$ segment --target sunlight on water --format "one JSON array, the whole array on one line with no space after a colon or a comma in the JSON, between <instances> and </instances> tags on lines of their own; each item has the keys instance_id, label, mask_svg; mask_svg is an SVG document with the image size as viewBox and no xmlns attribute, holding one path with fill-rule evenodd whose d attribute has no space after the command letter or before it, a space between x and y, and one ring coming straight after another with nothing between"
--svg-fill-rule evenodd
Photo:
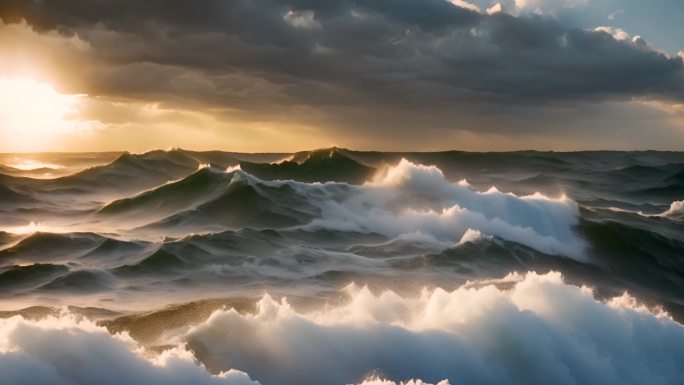
<instances>
[{"instance_id":1,"label":"sunlight on water","mask_svg":"<svg viewBox=\"0 0 684 385\"><path fill-rule=\"evenodd\" d=\"M63 166L51 163L47 163L36 160L30 159L17 159L17 161L12 163L8 163L7 166L21 170L25 170L27 171L41 169L45 168L46 169L52 169L56 170L63 169Z\"/></svg>"}]
</instances>

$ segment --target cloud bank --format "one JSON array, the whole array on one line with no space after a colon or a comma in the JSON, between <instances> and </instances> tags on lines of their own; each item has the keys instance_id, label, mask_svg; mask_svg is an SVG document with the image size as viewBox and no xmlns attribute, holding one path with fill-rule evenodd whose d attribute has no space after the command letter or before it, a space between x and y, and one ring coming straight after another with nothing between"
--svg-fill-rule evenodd
<instances>
[{"instance_id":1,"label":"cloud bank","mask_svg":"<svg viewBox=\"0 0 684 385\"><path fill-rule=\"evenodd\" d=\"M681 56L661 52L640 39L622 39L626 32L614 33L605 28L581 29L567 20L533 10L550 6L543 1L518 1L498 7L511 12L491 12L465 1L429 0L334 0L322 2L302 0L174 1L36 1L11 0L0 5L0 16L5 24L23 22L41 36L59 36L79 42L80 80L72 82L74 90L96 96L138 101L205 112L220 120L294 123L313 128L330 140L343 139L350 145L359 144L341 133L363 134L366 142L378 143L390 136L391 145L407 144L425 132L468 143L468 132L496 136L533 135L558 139L559 148L587 134L603 141L635 141L646 127L634 120L648 115L634 106L613 112L613 105L639 100L656 100L671 104L682 103L684 92L684 68ZM678 125L658 114L658 136L677 137L670 131ZM436 147L440 141L426 141L423 134L422 146ZM575 1L562 3L561 9L580 5ZM577 117L579 110L586 120Z\"/></svg>"}]
</instances>

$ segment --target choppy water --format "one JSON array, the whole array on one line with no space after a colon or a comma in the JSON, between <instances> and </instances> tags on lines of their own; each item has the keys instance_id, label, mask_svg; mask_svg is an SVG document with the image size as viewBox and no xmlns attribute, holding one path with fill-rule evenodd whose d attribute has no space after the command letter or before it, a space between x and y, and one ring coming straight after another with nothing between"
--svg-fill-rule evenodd
<instances>
[{"instance_id":1,"label":"choppy water","mask_svg":"<svg viewBox=\"0 0 684 385\"><path fill-rule=\"evenodd\" d=\"M431 383L472 384L597 383L670 384L684 379L684 201L684 153L649 152L379 153L330 149L292 154L245 154L218 152L158 151L142 154L0 154L0 311L0 367L6 375L0 383L109 383L346 384L389 384L414 378ZM50 352L58 344L67 354Z\"/></svg>"}]
</instances>

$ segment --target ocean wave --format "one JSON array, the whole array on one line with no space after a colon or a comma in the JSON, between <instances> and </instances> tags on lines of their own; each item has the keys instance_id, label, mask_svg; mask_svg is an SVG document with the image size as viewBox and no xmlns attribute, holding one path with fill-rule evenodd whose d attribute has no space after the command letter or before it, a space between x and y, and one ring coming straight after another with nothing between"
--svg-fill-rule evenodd
<instances>
[{"instance_id":1,"label":"ocean wave","mask_svg":"<svg viewBox=\"0 0 684 385\"><path fill-rule=\"evenodd\" d=\"M679 200L681 201L673 201L670 206L669 209L662 213L660 216L669 217L684 217L684 200Z\"/></svg>"},{"instance_id":2,"label":"ocean wave","mask_svg":"<svg viewBox=\"0 0 684 385\"><path fill-rule=\"evenodd\" d=\"M194 356L181 345L165 350L158 355L141 350L133 339L124 334L110 335L102 328L71 315L51 315L47 319L31 321L17 317L0 323L0 370L3 374L0 384L35 385L39 384L62 385L97 384L118 385L122 384L153 385L159 384L182 385L192 384L203 385L262 385L258 382L251 380L248 374L233 369L213 375L195 363ZM419 380L395 382L376 378L369 378L358 385L432 385ZM450 385L446 380L436 385ZM71 360L63 360L66 354ZM55 351L54 346L61 347Z\"/></svg>"},{"instance_id":3,"label":"ocean wave","mask_svg":"<svg viewBox=\"0 0 684 385\"><path fill-rule=\"evenodd\" d=\"M203 167L187 177L141 193L133 197L117 200L108 204L99 210L98 214L105 216L113 216L122 217L128 221L138 222L142 221L148 223L163 218L180 211L191 209L220 195L230 183L232 175L218 172L213 167Z\"/></svg>"},{"instance_id":4,"label":"ocean wave","mask_svg":"<svg viewBox=\"0 0 684 385\"><path fill-rule=\"evenodd\" d=\"M15 263L25 264L29 263L62 262L73 260L92 250L102 243L106 238L100 235L92 233L64 233L64 234L45 232L34 232L12 245L0 250L0 265ZM37 229L42 229L39 225L35 225Z\"/></svg>"},{"instance_id":5,"label":"ocean wave","mask_svg":"<svg viewBox=\"0 0 684 385\"><path fill-rule=\"evenodd\" d=\"M264 180L295 180L303 182L343 182L353 184L362 184L375 173L375 169L356 161L348 156L348 151L336 148L332 148L294 154L290 160L289 158L278 163L263 163L241 162L240 169Z\"/></svg>"},{"instance_id":6,"label":"ocean wave","mask_svg":"<svg viewBox=\"0 0 684 385\"><path fill-rule=\"evenodd\" d=\"M51 281L57 277L68 273L69 269L66 265L42 264L32 264L30 265L22 265L12 266L6 269L0 275L0 289L4 290L3 296L11 294L13 290L35 288Z\"/></svg>"},{"instance_id":7,"label":"ocean wave","mask_svg":"<svg viewBox=\"0 0 684 385\"><path fill-rule=\"evenodd\" d=\"M76 294L87 293L95 293L114 289L115 285L115 280L109 273L98 270L74 270L56 278L50 282L40 287L39 291L49 292L72 293Z\"/></svg>"},{"instance_id":8,"label":"ocean wave","mask_svg":"<svg viewBox=\"0 0 684 385\"><path fill-rule=\"evenodd\" d=\"M585 261L585 244L575 231L579 216L578 204L566 197L550 198L540 193L524 196L501 192L494 187L486 191L478 191L464 181L454 183L447 180L439 167L416 164L404 159L361 186L341 182L311 183L292 181L266 181L241 170L226 173L211 167L203 168L182 179L103 206L95 215L84 218L78 225L85 231L129 233L133 237L158 237L160 231L173 236L184 236L192 233L213 232L250 227L282 229L299 226L308 231L323 229L347 232L376 233L389 238L418 233L430 236L439 242L456 245L470 231L519 243L544 253L562 255Z\"/></svg>"},{"instance_id":9,"label":"ocean wave","mask_svg":"<svg viewBox=\"0 0 684 385\"><path fill-rule=\"evenodd\" d=\"M185 261L172 253L160 248L160 249L133 264L130 264L119 267L114 270L115 273L121 275L146 275L148 276L167 275L171 272L180 270L187 266Z\"/></svg>"},{"instance_id":10,"label":"ocean wave","mask_svg":"<svg viewBox=\"0 0 684 385\"><path fill-rule=\"evenodd\" d=\"M599 209L603 209L611 211L617 213L626 213L640 216L644 218L663 218L678 219L684 217L684 201L680 200L681 201L672 201L669 206L665 211L659 212L645 212L641 210L619 207L610 206L602 207L598 207Z\"/></svg>"},{"instance_id":11,"label":"ocean wave","mask_svg":"<svg viewBox=\"0 0 684 385\"><path fill-rule=\"evenodd\" d=\"M136 193L162 185L167 182L183 178L196 171L201 164L211 164L223 168L238 164L239 160L226 153L214 152L199 153L189 151L173 150L171 151L153 151L142 154L123 153L107 164L99 164L68 175L64 175L50 179L37 179L14 177L2 175L2 179L8 183L10 187L16 186L23 187L33 192L40 193L42 198L49 200L63 199L74 196L79 197L82 202L84 197L107 200L117 199L123 196Z\"/></svg>"},{"instance_id":12,"label":"ocean wave","mask_svg":"<svg viewBox=\"0 0 684 385\"><path fill-rule=\"evenodd\" d=\"M135 191L135 195L102 205L97 213L73 214L80 231L129 233L129 237L157 238L161 231L172 236L184 236L191 233L212 232L249 227L274 229L302 226L311 231L322 228L333 230L377 233L390 238L418 232L434 237L438 241L448 241L457 244L469 229L482 234L520 243L545 253L562 255L585 261L583 240L575 234L579 213L577 203L566 197L550 198L540 193L525 196L501 192L494 187L480 192L464 181L451 183L438 167L418 164L402 159L362 185L342 182L309 183L320 180L344 180L358 182L369 179L375 169L356 161L338 149L308 152L305 158L285 164L248 165L225 159L223 164L240 164L241 168L227 173L211 166L198 168L204 160L211 164L218 156L200 155L185 151L153 152L140 155L124 154L108 165L94 167L67 177L41 182L35 190L52 192L75 188L117 198L126 191ZM307 180L269 180L281 178ZM327 172L329 179L319 177Z\"/></svg>"},{"instance_id":13,"label":"ocean wave","mask_svg":"<svg viewBox=\"0 0 684 385\"><path fill-rule=\"evenodd\" d=\"M7 186L0 184L0 208L9 207L17 205L22 203L33 202L33 199L26 195L18 192Z\"/></svg>"},{"instance_id":14,"label":"ocean wave","mask_svg":"<svg viewBox=\"0 0 684 385\"><path fill-rule=\"evenodd\" d=\"M60 317L51 317L38 321L30 321L17 317L0 321L0 383L16 385L25 384L75 385L86 384L107 384L111 385L128 384L151 385L155 384L242 385L257 385L244 373L232 370L213 376L193 361L192 355L181 347L168 350L152 359L146 357L133 340L125 335L110 335L105 329L87 321L80 321L74 316L65 315Z\"/></svg>"},{"instance_id":15,"label":"ocean wave","mask_svg":"<svg viewBox=\"0 0 684 385\"><path fill-rule=\"evenodd\" d=\"M511 272L560 270L574 282L590 284L608 295L627 289L643 301L661 304L678 320L684 320L684 312L680 302L684 296L683 263L684 243L680 233L668 234L660 227L651 230L614 221L594 221L583 219L576 230L589 246L586 250L590 264L557 255L542 253L528 246L470 229L454 240L419 231L405 233L392 237L371 232L343 231L320 228L313 230L305 226L279 229L243 229L191 235L152 242L116 239L90 233L44 234L38 233L0 251L0 274L0 286L8 289L0 297L5 302L20 295L36 304L66 303L59 299L60 293L78 294L79 305L99 306L103 297L139 308L152 303L170 303L169 291L184 293L183 300L241 295L255 296L266 290L279 294L304 295L311 290L318 296L326 297L352 281L401 291L425 284L452 289L469 279L502 277ZM63 268L69 271L102 271L108 274L91 277L90 284L72 285L56 290L56 285L40 288L64 273ZM658 225L666 220L656 219L653 225Z\"/></svg>"},{"instance_id":16,"label":"ocean wave","mask_svg":"<svg viewBox=\"0 0 684 385\"><path fill-rule=\"evenodd\" d=\"M104 328L67 314L32 322L19 317L0 320L0 368L5 382L14 384L31 383L79 384L88 383L117 384L126 383L308 385L333 384L395 385L412 378L422 378L412 384L581 384L676 384L684 375L684 328L656 309L649 310L627 294L600 302L594 299L590 288L566 285L558 272L541 275L529 273L508 279L513 286L505 290L490 284L464 286L453 291L434 289L412 296L401 296L391 291L374 292L364 287L350 286L346 290L347 301L306 311L298 310L285 299L277 300L267 295L260 300L255 313L243 313L233 310L218 310L198 325L169 329L159 323L156 345L143 348L127 334L125 324L112 336Z\"/></svg>"},{"instance_id":17,"label":"ocean wave","mask_svg":"<svg viewBox=\"0 0 684 385\"><path fill-rule=\"evenodd\" d=\"M419 378L435 382L445 378L454 383L514 384L555 383L616 384L671 383L684 374L678 363L684 356L684 329L662 314L654 316L627 296L618 297L604 304L594 300L589 289L564 285L559 274L544 275L529 274L509 291L502 291L493 286L447 292L439 289L425 292L418 298L405 298L388 291L377 295L364 288L350 288L351 303L308 314L298 313L286 301L278 302L267 296L261 301L256 315L243 315L233 311L218 311L203 324L191 329L186 337L189 347L210 370L217 371L233 366L245 371L264 384L290 384L351 383L369 371L378 370L389 378ZM311 369L310 362L316 362L316 370Z\"/></svg>"},{"instance_id":18,"label":"ocean wave","mask_svg":"<svg viewBox=\"0 0 684 385\"><path fill-rule=\"evenodd\" d=\"M105 271L98 295L88 296L88 285L73 285L69 294L79 294L79 305L99 306L102 300L122 301L138 309L151 302L167 304L174 300L196 300L205 296L257 295L265 290L280 294L297 295L310 291L323 298L352 281L397 290L426 283L451 289L468 279L501 277L510 272L560 270L575 282L588 283L610 294L627 288L645 302L662 304L676 319L684 321L682 247L681 216L677 205L683 196L663 199L649 195L624 196L623 192L674 184L682 165L680 153L532 153L477 154L457 152L404 154L349 151L335 148L294 154L291 165L269 175L247 172L239 163L277 160L285 155L246 155L217 152L203 153L176 150L123 155L109 165L91 168L69 178L48 181L0 176L1 184L36 201L0 207L0 273L8 272L7 290L0 300L9 303L11 297L29 304L68 303L61 290L36 290L48 283L42 275L18 273L29 264L67 266L70 271ZM337 183L345 167L325 176L325 168L350 164L367 176L369 169L380 170L373 176ZM138 180L157 184L143 191L125 186ZM643 212L646 216L597 208L603 206ZM526 176L545 175L544 182L527 184ZM86 197L71 192L70 188L94 194ZM579 187L587 200L580 199L572 186ZM170 291L183 294L182 298L168 299Z\"/></svg>"},{"instance_id":19,"label":"ocean wave","mask_svg":"<svg viewBox=\"0 0 684 385\"><path fill-rule=\"evenodd\" d=\"M314 210L312 206L304 202L305 197L297 194L288 183L273 184L261 181L247 174L237 171L231 174L230 184L217 196L190 209L177 212L161 220L147 224L141 230L151 230L155 232L162 230L181 236L194 233L223 231L227 229L256 228L283 228L303 224L310 218L309 209Z\"/></svg>"},{"instance_id":20,"label":"ocean wave","mask_svg":"<svg viewBox=\"0 0 684 385\"><path fill-rule=\"evenodd\" d=\"M126 153L121 155L109 164L89 168L71 175L49 180L42 181L36 185L38 189L55 193L65 193L100 194L108 196L135 192L154 187L171 180L181 178L195 170L198 163L189 159L187 164L176 160L173 154L152 152L141 155Z\"/></svg>"},{"instance_id":21,"label":"ocean wave","mask_svg":"<svg viewBox=\"0 0 684 385\"><path fill-rule=\"evenodd\" d=\"M448 239L456 243L470 230L520 243L546 253L566 255L578 259L583 259L584 242L573 231L578 222L578 207L575 202L563 196L557 199L549 198L540 193L520 197L510 193L501 193L495 187L485 192L476 191L466 182L451 183L444 176L441 170L434 166L417 165L404 159L371 182L354 189L356 193L341 201L329 200L321 203L322 217L315 219L307 226L311 228L321 227L347 231L377 232L387 236L392 236L419 231L443 240Z\"/></svg>"}]
</instances>

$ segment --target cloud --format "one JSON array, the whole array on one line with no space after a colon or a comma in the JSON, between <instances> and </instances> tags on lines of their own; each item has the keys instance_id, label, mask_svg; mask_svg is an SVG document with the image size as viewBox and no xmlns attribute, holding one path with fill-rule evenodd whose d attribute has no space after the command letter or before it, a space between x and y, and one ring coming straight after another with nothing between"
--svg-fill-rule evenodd
<instances>
[{"instance_id":1,"label":"cloud","mask_svg":"<svg viewBox=\"0 0 684 385\"><path fill-rule=\"evenodd\" d=\"M610 13L607 18L609 19L607 20L614 20L620 15L624 13L624 11L623 9L619 9Z\"/></svg>"},{"instance_id":2,"label":"cloud","mask_svg":"<svg viewBox=\"0 0 684 385\"><path fill-rule=\"evenodd\" d=\"M505 10L504 7L501 3L497 3L492 6L488 8L486 10L488 14L493 14L506 11Z\"/></svg>"},{"instance_id":3,"label":"cloud","mask_svg":"<svg viewBox=\"0 0 684 385\"><path fill-rule=\"evenodd\" d=\"M287 11L283 17L290 24L295 27L308 29L315 28L322 28L319 22L315 20L315 13L311 11Z\"/></svg>"},{"instance_id":4,"label":"cloud","mask_svg":"<svg viewBox=\"0 0 684 385\"><path fill-rule=\"evenodd\" d=\"M376 101L399 90L398 98L413 102L427 95L432 97L419 105L432 104L438 91L446 99L478 97L495 101L498 96L531 99L552 96L560 98L580 98L596 94L635 95L648 93L657 86L681 91L682 83L675 77L682 72L682 61L653 51L637 50L596 32L579 30L552 19L532 16L482 15L465 8L467 3L454 7L442 0L389 2L383 1L354 2L337 0L322 4L285 0L262 3L206 1L200 4L180 2L141 5L137 2L20 2L19 11L34 28L76 35L92 47L96 56L108 64L100 75L106 78L117 68L125 66L133 70L126 75L146 79L145 66L157 74L155 80L135 89L135 81L94 84L99 92L128 95L155 91L166 93L189 90L162 88L185 73L204 81L219 80L210 94L198 95L207 102L217 104L224 100L219 94L237 79L222 84L221 77L234 73L247 80L252 77L265 80L269 86L285 94L281 103L300 102L315 104L319 88L326 86L341 90L333 101L343 105L364 92ZM252 96L255 100L270 90L265 89ZM649 84L640 84L637 79L649 77ZM407 93L408 89L416 89L416 98ZM1 14L8 19L7 5ZM603 67L615 70L601 73ZM611 71L623 74L619 79Z\"/></svg>"},{"instance_id":5,"label":"cloud","mask_svg":"<svg viewBox=\"0 0 684 385\"><path fill-rule=\"evenodd\" d=\"M599 26L594 29L595 31L604 32L612 36L615 40L619 40L623 41L627 40L631 40L631 36L626 32L620 28L618 28L607 26Z\"/></svg>"},{"instance_id":6,"label":"cloud","mask_svg":"<svg viewBox=\"0 0 684 385\"><path fill-rule=\"evenodd\" d=\"M476 5L463 0L449 0L451 3L459 7L467 9L476 12L480 12L480 8Z\"/></svg>"},{"instance_id":7,"label":"cloud","mask_svg":"<svg viewBox=\"0 0 684 385\"><path fill-rule=\"evenodd\" d=\"M541 13L553 13L559 10L584 6L588 4L591 0L515 0L514 2L517 10L522 12L529 11Z\"/></svg>"},{"instance_id":8,"label":"cloud","mask_svg":"<svg viewBox=\"0 0 684 385\"><path fill-rule=\"evenodd\" d=\"M83 1L49 2L31 0L2 2L0 16L7 24L23 19L35 32L79 40L88 49L78 53L79 60L87 63L72 84L82 93L103 98L119 98L206 111L222 119L241 121L289 122L317 128L336 141L342 132L375 130L382 138L396 127L399 132L395 141L406 142L417 124L439 132L480 131L493 133L505 126L507 134L521 132L517 127L552 136L569 131L551 126L545 114L562 104L575 110L567 116L577 116L597 103L619 102L640 99L681 102L684 89L684 67L681 57L667 55L646 45L628 43L603 32L578 28L563 19L530 13L514 16L491 8L491 16L470 2L399 0L335 0L320 2L301 0L217 1L188 2L180 1ZM547 5L529 1L516 5L528 9ZM577 6L577 2L564 2L563 7ZM502 11L511 6L502 2Z\"/></svg>"}]
</instances>

